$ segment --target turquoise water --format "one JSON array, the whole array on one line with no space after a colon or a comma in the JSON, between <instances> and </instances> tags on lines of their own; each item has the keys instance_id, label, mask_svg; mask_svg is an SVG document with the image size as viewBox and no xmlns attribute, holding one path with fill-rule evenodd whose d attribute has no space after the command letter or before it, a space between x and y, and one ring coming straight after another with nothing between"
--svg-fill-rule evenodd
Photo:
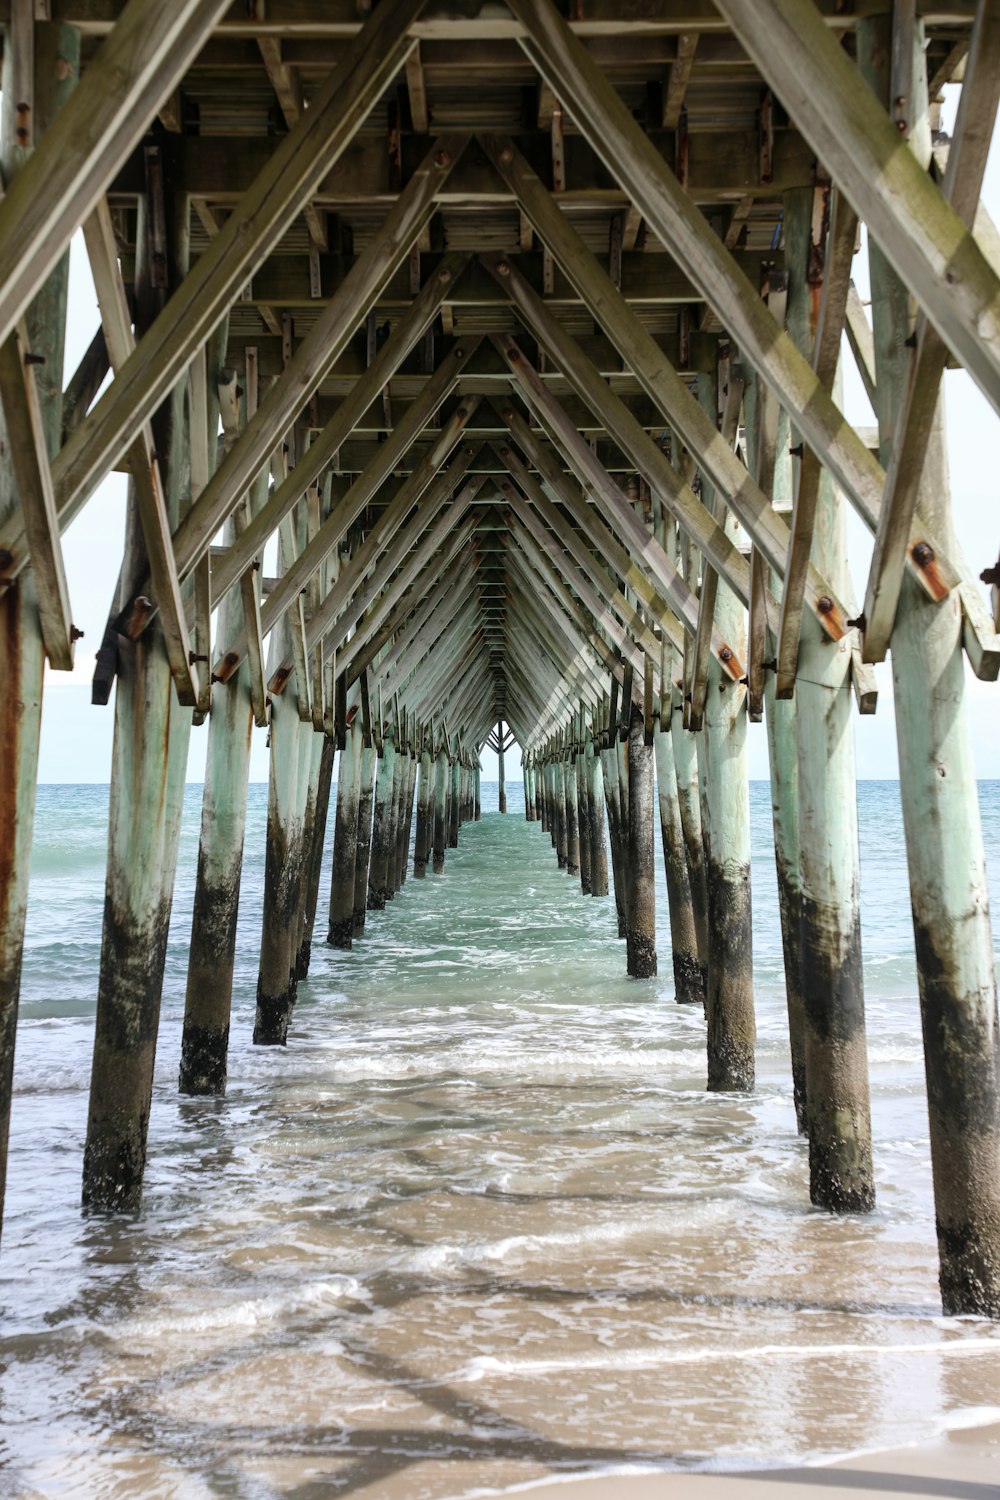
<instances>
[{"instance_id":1,"label":"turquoise water","mask_svg":"<svg viewBox=\"0 0 1000 1500\"><path fill-rule=\"evenodd\" d=\"M179 1100L176 1079L201 790L188 787L160 1034L144 1209L136 1219L83 1219L78 1204L103 899L107 788L40 788L0 1283L0 1494L452 1497L609 1467L705 1467L799 1461L924 1439L947 1424L998 1415L1000 1336L990 1325L939 1316L925 1107L901 821L895 782L859 787L866 984L879 1207L869 1220L835 1219L808 1208L806 1155L792 1116L767 787L751 787L759 1083L753 1096L706 1096L703 1019L673 1004L662 868L659 872L660 979L627 981L610 900L591 900L557 868L546 834L523 821L520 785L511 786L506 819L486 786L483 822L466 826L441 878L409 883L348 955L317 945L286 1049L254 1049L250 1042L259 940L266 787L251 788L227 1099ZM991 875L1000 873L1000 782L980 788Z\"/></svg>"}]
</instances>

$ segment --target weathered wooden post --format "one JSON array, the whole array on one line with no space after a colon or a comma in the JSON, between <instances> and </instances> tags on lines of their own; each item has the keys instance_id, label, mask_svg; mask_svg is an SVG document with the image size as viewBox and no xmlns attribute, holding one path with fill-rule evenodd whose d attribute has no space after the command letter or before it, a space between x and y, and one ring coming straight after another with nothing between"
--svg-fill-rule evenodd
<instances>
[{"instance_id":1,"label":"weathered wooden post","mask_svg":"<svg viewBox=\"0 0 1000 1500\"><path fill-rule=\"evenodd\" d=\"M476 822L481 821L481 766L477 764L474 771L474 787L475 785L474 798L475 810L474 817Z\"/></svg>"},{"instance_id":2,"label":"weathered wooden post","mask_svg":"<svg viewBox=\"0 0 1000 1500\"><path fill-rule=\"evenodd\" d=\"M360 937L364 934L369 892L369 874L373 837L373 806L377 753L373 744L365 743L362 750L359 777L358 810L358 827L355 864L355 886L352 937Z\"/></svg>"},{"instance_id":3,"label":"weathered wooden post","mask_svg":"<svg viewBox=\"0 0 1000 1500\"><path fill-rule=\"evenodd\" d=\"M705 995L707 976L708 938L708 902L705 847L702 832L701 797L698 769L697 736L684 726L680 693L675 690L671 702L670 734L678 802L678 809L685 849L692 913L695 930L701 994Z\"/></svg>"},{"instance_id":4,"label":"weathered wooden post","mask_svg":"<svg viewBox=\"0 0 1000 1500\"><path fill-rule=\"evenodd\" d=\"M867 1212L875 1205L859 905L860 880L857 823L850 637L832 643L812 611L804 610L801 621L796 682L796 720L801 962L811 1201L829 1210ZM813 190L806 188L785 193L784 206L789 332L802 351L811 356L815 334L816 293L808 277L813 221ZM832 477L825 469L820 475L811 548L812 561L844 599L850 595L845 519Z\"/></svg>"},{"instance_id":5,"label":"weathered wooden post","mask_svg":"<svg viewBox=\"0 0 1000 1500\"><path fill-rule=\"evenodd\" d=\"M333 736L323 733L311 836L306 851L306 877L302 941L296 966L296 976L300 981L308 977L315 920L317 912L335 757L335 742Z\"/></svg>"},{"instance_id":6,"label":"weathered wooden post","mask_svg":"<svg viewBox=\"0 0 1000 1500\"><path fill-rule=\"evenodd\" d=\"M377 775L369 878L368 905L371 910L384 910L387 898L389 858L389 840L391 829L391 802L396 756L394 727L390 726L385 731L381 753L377 762Z\"/></svg>"},{"instance_id":7,"label":"weathered wooden post","mask_svg":"<svg viewBox=\"0 0 1000 1500\"><path fill-rule=\"evenodd\" d=\"M709 1090L748 1090L754 1087L755 1014L753 1000L749 801L746 755L746 689L725 675L714 653L709 664L703 730L697 734L708 903L708 955L706 991L708 1082ZM745 657L743 606L720 578L714 613L715 629L741 658ZM698 376L698 397L715 422L717 410L715 374ZM702 475L702 499L712 509L714 492ZM735 541L739 527L730 516L725 525Z\"/></svg>"},{"instance_id":8,"label":"weathered wooden post","mask_svg":"<svg viewBox=\"0 0 1000 1500\"><path fill-rule=\"evenodd\" d=\"M458 846L461 817L461 765L457 756L453 761L451 767L451 796L449 808L449 823L448 846L453 849Z\"/></svg>"},{"instance_id":9,"label":"weathered wooden post","mask_svg":"<svg viewBox=\"0 0 1000 1500\"><path fill-rule=\"evenodd\" d=\"M399 836L399 826L401 815L400 806L403 775L403 755L400 740L400 732L398 722L395 727L396 753L393 765L393 776L389 795L387 845L387 857L385 891L387 901L393 900L398 888L397 856Z\"/></svg>"},{"instance_id":10,"label":"weathered wooden post","mask_svg":"<svg viewBox=\"0 0 1000 1500\"><path fill-rule=\"evenodd\" d=\"M582 711L577 720L575 739L575 753L572 760L578 826L580 878L582 894L590 894L592 889L591 854L593 837L591 827L589 793L589 781L586 773L585 760L584 720Z\"/></svg>"},{"instance_id":11,"label":"weathered wooden post","mask_svg":"<svg viewBox=\"0 0 1000 1500\"><path fill-rule=\"evenodd\" d=\"M764 699L776 872L788 1018L794 1106L799 1134L807 1134L805 1043L805 1007L801 953L796 699L777 699L775 671L765 674ZM744 397L749 465L759 483L769 486L758 434L763 431L762 387L756 374L749 373ZM776 412L774 470L769 487L774 504L791 500L790 430L787 411ZM777 638L768 627L766 658L776 660ZM781 580L772 571L769 582L776 597L781 595ZM774 403L774 394L765 390L763 401Z\"/></svg>"},{"instance_id":12,"label":"weathered wooden post","mask_svg":"<svg viewBox=\"0 0 1000 1500\"><path fill-rule=\"evenodd\" d=\"M436 758L434 795L433 848L433 873L438 874L443 872L447 845L447 812L448 786L450 778L447 742L443 739Z\"/></svg>"},{"instance_id":13,"label":"weathered wooden post","mask_svg":"<svg viewBox=\"0 0 1000 1500\"><path fill-rule=\"evenodd\" d=\"M198 861L192 923L178 1087L185 1095L220 1094L225 1092L238 908L243 856L252 725L249 670L245 661L229 683L215 687L210 710ZM193 434L193 441L203 443L210 463L219 417L215 377L228 332L228 320L208 347L208 426L203 435ZM243 602L238 590L230 590L219 607L218 629L222 639L230 639L243 625ZM268 475L265 468L250 491L250 510L257 511L266 499ZM231 520L224 531L228 542L236 539L236 524Z\"/></svg>"},{"instance_id":14,"label":"weathered wooden post","mask_svg":"<svg viewBox=\"0 0 1000 1500\"><path fill-rule=\"evenodd\" d=\"M83 1173L83 1205L98 1210L135 1210L141 1199L158 1024L192 709L181 707L175 694L160 621L156 619L138 640L119 637L105 905L93 1059ZM185 273L188 261L188 205L161 194L155 172L139 208L136 309L137 332L148 325L165 293L164 278L174 283ZM152 421L169 524L177 526L182 501L189 496L190 450L185 375ZM131 480L123 577L143 576L147 560Z\"/></svg>"},{"instance_id":15,"label":"weathered wooden post","mask_svg":"<svg viewBox=\"0 0 1000 1500\"><path fill-rule=\"evenodd\" d=\"M588 731L585 755L591 840L591 894L596 897L606 897L609 891L607 848L605 830L605 801L601 760L599 754L595 752L593 733Z\"/></svg>"},{"instance_id":16,"label":"weathered wooden post","mask_svg":"<svg viewBox=\"0 0 1000 1500\"><path fill-rule=\"evenodd\" d=\"M653 751L645 742L645 724L642 706L633 702L630 711L627 743L629 790L627 873L628 887L627 922L627 972L631 977L644 978L655 976L657 972L655 905L653 814Z\"/></svg>"},{"instance_id":17,"label":"weathered wooden post","mask_svg":"<svg viewBox=\"0 0 1000 1500\"><path fill-rule=\"evenodd\" d=\"M900 783L915 938L927 1084L941 1290L945 1314L1000 1317L1000 1037L984 852L968 717L962 610L956 593L942 605L932 604L909 576L904 576L891 642ZM869 241L881 460L889 468L911 370L911 356L901 334L910 327L911 308L890 261ZM942 395L921 415L930 432L919 491L919 514L954 556L958 548L952 523ZM892 26L887 16L859 22L858 49L861 69L881 99L887 99ZM928 153L922 26L918 24L914 77L920 91L911 114L911 140L922 161Z\"/></svg>"},{"instance_id":18,"label":"weathered wooden post","mask_svg":"<svg viewBox=\"0 0 1000 1500\"><path fill-rule=\"evenodd\" d=\"M297 698L298 686L294 680L282 693L271 698L269 785L261 946L253 1040L256 1045L285 1045L294 997L294 970L299 942L298 916L301 828L296 816L299 791L300 743L303 732L311 734L311 729L300 721ZM291 646L287 621L283 618L272 633L268 659L268 672L275 670Z\"/></svg>"},{"instance_id":19,"label":"weathered wooden post","mask_svg":"<svg viewBox=\"0 0 1000 1500\"><path fill-rule=\"evenodd\" d=\"M413 823L413 809L415 794L417 769L416 758L412 751L411 743L407 735L405 741L406 749L404 762L405 776L403 788L403 813L399 823L398 860L398 883L399 887L405 884L407 877L410 837Z\"/></svg>"},{"instance_id":20,"label":"weathered wooden post","mask_svg":"<svg viewBox=\"0 0 1000 1500\"><path fill-rule=\"evenodd\" d=\"M417 819L414 852L413 874L416 879L425 879L428 860L431 852L433 823L434 767L429 747L424 740L421 750L419 764L419 780L417 796Z\"/></svg>"},{"instance_id":21,"label":"weathered wooden post","mask_svg":"<svg viewBox=\"0 0 1000 1500\"><path fill-rule=\"evenodd\" d=\"M16 1027L34 819L45 656L33 572L29 567L0 593L0 837L0 1151L0 1216L2 1220L13 1075ZM45 375L35 382L48 456L57 452L62 438L64 344L69 261L67 254L28 310L25 320L31 353L39 355ZM75 86L79 68L80 38L75 27L29 21L34 36L34 130L39 136ZM14 50L9 26L3 60L0 165L3 181L9 184L31 150L18 144L16 113L19 101L12 75ZM9 461L0 464L0 521L20 503ZM7 431L0 416L0 436L7 454ZM35 13L21 8L22 19Z\"/></svg>"},{"instance_id":22,"label":"weathered wooden post","mask_svg":"<svg viewBox=\"0 0 1000 1500\"><path fill-rule=\"evenodd\" d=\"M356 874L356 851L359 814L361 758L363 747L363 732L360 713L356 713L354 720L347 729L338 764L337 795L327 945L342 949L352 948Z\"/></svg>"},{"instance_id":23,"label":"weathered wooden post","mask_svg":"<svg viewBox=\"0 0 1000 1500\"><path fill-rule=\"evenodd\" d=\"M694 919L687 857L680 817L670 726L664 731L658 718L654 734L654 747L658 801L670 923L675 999L678 1003L704 1004L703 978ZM666 697L669 704L669 683Z\"/></svg>"},{"instance_id":24,"label":"weathered wooden post","mask_svg":"<svg viewBox=\"0 0 1000 1500\"><path fill-rule=\"evenodd\" d=\"M507 806L504 761L504 744L503 723L502 719L498 719L497 728L498 759L499 801L499 810L502 814L507 812Z\"/></svg>"},{"instance_id":25,"label":"weathered wooden post","mask_svg":"<svg viewBox=\"0 0 1000 1500\"><path fill-rule=\"evenodd\" d=\"M617 743L617 724L612 722L607 734L611 736L611 741L602 748L601 759L609 838L612 858L612 870L619 939L625 939L627 930L627 895L625 866L623 852L623 827L619 781L619 767Z\"/></svg>"}]
</instances>

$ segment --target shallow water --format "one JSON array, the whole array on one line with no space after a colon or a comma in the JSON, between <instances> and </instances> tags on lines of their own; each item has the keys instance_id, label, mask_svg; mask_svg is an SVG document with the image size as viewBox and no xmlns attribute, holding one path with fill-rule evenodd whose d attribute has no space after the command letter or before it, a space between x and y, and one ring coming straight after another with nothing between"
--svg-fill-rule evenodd
<instances>
[{"instance_id":1,"label":"shallow water","mask_svg":"<svg viewBox=\"0 0 1000 1500\"><path fill-rule=\"evenodd\" d=\"M797 1461L924 1440L949 1423L996 1419L1000 1388L1000 1329L939 1316L926 1118L901 827L895 783L861 785L865 956L879 1204L870 1219L837 1219L809 1209L806 1156L791 1107L767 787L752 787L759 1086L753 1095L706 1096L703 1018L673 1004L662 870L659 874L660 980L628 982L610 901L590 900L557 868L546 834L519 818L520 787L510 789L511 814L465 827L443 878L410 881L349 955L316 945L287 1050L251 1047L267 789L252 787L228 1093L224 1101L179 1100L175 1087L201 788L189 788L160 1038L144 1209L137 1219L83 1219L78 1204L103 892L107 788L41 788L19 1042L7 1215L0 1272L0 1494L22 1496L378 1496L436 1500L606 1467L729 1467ZM1000 783L982 785L988 856L1000 868Z\"/></svg>"}]
</instances>

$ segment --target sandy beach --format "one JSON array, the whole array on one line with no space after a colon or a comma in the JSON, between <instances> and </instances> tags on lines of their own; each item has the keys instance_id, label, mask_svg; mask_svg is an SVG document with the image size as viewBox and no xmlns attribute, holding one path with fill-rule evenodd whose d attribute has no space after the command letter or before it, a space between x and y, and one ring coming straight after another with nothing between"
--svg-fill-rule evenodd
<instances>
[{"instance_id":1,"label":"sandy beach","mask_svg":"<svg viewBox=\"0 0 1000 1500\"><path fill-rule=\"evenodd\" d=\"M827 1465L724 1473L613 1474L577 1480L563 1479L531 1485L522 1491L535 1497L558 1496L566 1500L572 1495L580 1500L751 1500L769 1492L786 1500L815 1500L819 1490L850 1500L854 1496L889 1495L905 1500L939 1496L954 1500L993 1500L1000 1495L1000 1422L990 1426L957 1430L932 1443L854 1456Z\"/></svg>"}]
</instances>

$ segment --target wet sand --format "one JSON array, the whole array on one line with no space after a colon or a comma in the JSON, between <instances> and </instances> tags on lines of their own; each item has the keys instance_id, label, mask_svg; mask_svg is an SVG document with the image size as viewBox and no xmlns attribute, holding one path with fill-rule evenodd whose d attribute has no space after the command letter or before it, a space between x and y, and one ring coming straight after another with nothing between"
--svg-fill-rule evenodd
<instances>
[{"instance_id":1,"label":"wet sand","mask_svg":"<svg viewBox=\"0 0 1000 1500\"><path fill-rule=\"evenodd\" d=\"M946 1500L995 1500L1000 1494L1000 1423L992 1426L950 1433L934 1443L851 1457L827 1465L732 1473L611 1474L585 1479L562 1478L518 1488L538 1500L548 1496L577 1500L758 1500L765 1494L781 1500L816 1500L820 1491L842 1500L879 1495L915 1500L919 1497L942 1497Z\"/></svg>"}]
</instances>

